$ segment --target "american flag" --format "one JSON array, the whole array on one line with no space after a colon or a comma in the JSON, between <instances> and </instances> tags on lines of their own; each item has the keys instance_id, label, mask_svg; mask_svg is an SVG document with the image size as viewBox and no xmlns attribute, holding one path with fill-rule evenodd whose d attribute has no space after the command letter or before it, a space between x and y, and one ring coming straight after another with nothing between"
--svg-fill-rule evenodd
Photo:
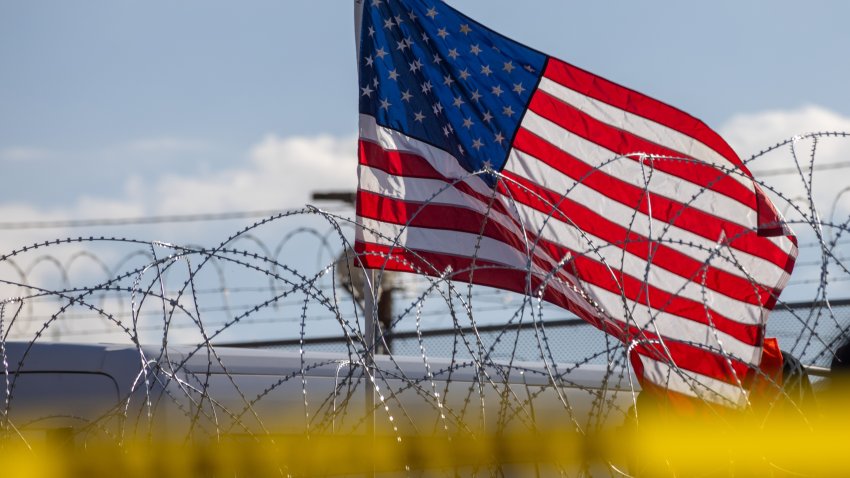
<instances>
[{"instance_id":1,"label":"american flag","mask_svg":"<svg viewBox=\"0 0 850 478\"><path fill-rule=\"evenodd\" d=\"M719 135L687 113L503 37L438 0L363 0L359 13L359 154L356 247L367 267L416 272L496 287L540 297L570 311L625 342L642 385L739 408L748 402L747 384L756 373L762 355L766 317L792 272L797 250L795 239L740 159Z\"/></svg>"}]
</instances>

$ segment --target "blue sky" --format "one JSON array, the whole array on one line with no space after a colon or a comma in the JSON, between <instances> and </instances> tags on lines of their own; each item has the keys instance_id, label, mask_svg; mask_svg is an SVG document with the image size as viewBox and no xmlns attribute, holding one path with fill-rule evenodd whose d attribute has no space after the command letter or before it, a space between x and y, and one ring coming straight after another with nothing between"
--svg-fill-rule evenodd
<instances>
[{"instance_id":1,"label":"blue sky","mask_svg":"<svg viewBox=\"0 0 850 478\"><path fill-rule=\"evenodd\" d=\"M222 2L218 1L140 1L114 0L21 2L2 0L0 22L0 163L6 179L0 203L21 202L49 209L94 193L109 197L124 194L129 176L152 182L164 174L198 175L240 164L250 149L270 133L281 137L354 134L356 126L356 81L351 4L347 0ZM598 2L458 0L451 3L474 18L522 42L676 105L718 127L737 114L817 105L850 117L850 62L845 61L850 32L840 21L850 17L848 2L726 1L705 3L662 1L638 2ZM257 204L259 210L276 204Z\"/></svg>"}]
</instances>

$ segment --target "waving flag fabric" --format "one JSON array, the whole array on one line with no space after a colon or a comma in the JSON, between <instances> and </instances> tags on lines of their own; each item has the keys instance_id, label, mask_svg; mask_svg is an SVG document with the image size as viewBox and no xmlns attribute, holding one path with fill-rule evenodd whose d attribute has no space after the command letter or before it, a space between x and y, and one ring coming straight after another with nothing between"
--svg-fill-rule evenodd
<instances>
[{"instance_id":1,"label":"waving flag fabric","mask_svg":"<svg viewBox=\"0 0 850 478\"><path fill-rule=\"evenodd\" d=\"M747 386L761 358L766 316L788 279L796 256L795 240L739 158L722 138L700 121L672 107L522 45L496 33L437 0L365 0L362 5L358 51L360 127L356 247L369 267L411 271L492 286L537 296L569 310L628 344L641 383L726 405L741 406L747 402Z\"/></svg>"}]
</instances>

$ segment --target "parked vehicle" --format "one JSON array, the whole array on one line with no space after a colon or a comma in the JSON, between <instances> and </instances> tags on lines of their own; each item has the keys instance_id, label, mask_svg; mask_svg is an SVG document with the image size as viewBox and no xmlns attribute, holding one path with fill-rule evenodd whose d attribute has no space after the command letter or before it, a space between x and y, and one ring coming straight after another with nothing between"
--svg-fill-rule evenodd
<instances>
[{"instance_id":1,"label":"parked vehicle","mask_svg":"<svg viewBox=\"0 0 850 478\"><path fill-rule=\"evenodd\" d=\"M403 434L479 430L539 430L621 423L634 399L628 374L602 366L488 361L458 363L445 359L377 355L372 363L361 354L301 353L291 351L180 346L168 347L122 345L6 342L3 351L5 380L0 380L0 397L4 412L2 417L24 436L41 437L62 430L80 440L90 436L121 437L148 433L205 436L228 434L361 433L373 429L378 433Z\"/></svg>"}]
</instances>

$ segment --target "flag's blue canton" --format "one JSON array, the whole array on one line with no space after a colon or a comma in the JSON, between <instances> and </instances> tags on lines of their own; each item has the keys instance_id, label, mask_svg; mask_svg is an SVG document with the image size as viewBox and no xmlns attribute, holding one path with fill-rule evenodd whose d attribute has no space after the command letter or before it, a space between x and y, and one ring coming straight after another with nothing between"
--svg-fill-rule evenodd
<instances>
[{"instance_id":1,"label":"flag's blue canton","mask_svg":"<svg viewBox=\"0 0 850 478\"><path fill-rule=\"evenodd\" d=\"M499 171L506 161L512 138L545 66L546 56L498 34L466 17L440 1L426 0L366 0L361 36L360 81L360 113L374 116L379 124L399 131L449 152L470 172L482 170L487 166Z\"/></svg>"}]
</instances>

